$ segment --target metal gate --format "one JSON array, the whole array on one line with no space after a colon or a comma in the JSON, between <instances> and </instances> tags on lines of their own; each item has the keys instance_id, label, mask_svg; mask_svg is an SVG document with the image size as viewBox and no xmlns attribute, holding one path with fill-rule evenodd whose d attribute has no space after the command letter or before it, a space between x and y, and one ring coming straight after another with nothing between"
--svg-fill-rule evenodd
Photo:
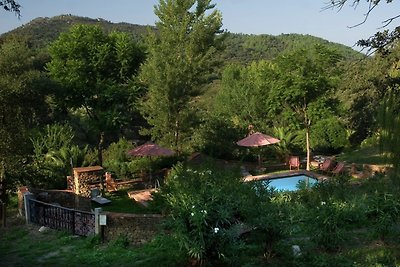
<instances>
[{"instance_id":1,"label":"metal gate","mask_svg":"<svg viewBox=\"0 0 400 267\"><path fill-rule=\"evenodd\" d=\"M94 213L75 210L43 202L33 199L28 199L29 213L29 222L48 227L52 229L61 230L67 231L73 234L83 236L87 236L95 234L95 217Z\"/></svg>"}]
</instances>

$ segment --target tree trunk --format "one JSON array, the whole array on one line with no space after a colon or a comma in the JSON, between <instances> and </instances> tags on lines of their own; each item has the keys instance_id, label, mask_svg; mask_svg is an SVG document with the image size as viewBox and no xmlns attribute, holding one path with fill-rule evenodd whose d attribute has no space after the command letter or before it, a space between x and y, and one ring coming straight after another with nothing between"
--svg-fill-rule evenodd
<instances>
[{"instance_id":1,"label":"tree trunk","mask_svg":"<svg viewBox=\"0 0 400 267\"><path fill-rule=\"evenodd\" d=\"M178 148L179 144L179 122L177 119L175 122L175 123L174 140L175 138L174 142L175 148L177 153L179 154L179 146Z\"/></svg>"},{"instance_id":2,"label":"tree trunk","mask_svg":"<svg viewBox=\"0 0 400 267\"><path fill-rule=\"evenodd\" d=\"M104 131L101 131L99 136L98 151L98 157L99 165L102 166L103 160L102 152L103 148L104 138Z\"/></svg>"},{"instance_id":3,"label":"tree trunk","mask_svg":"<svg viewBox=\"0 0 400 267\"><path fill-rule=\"evenodd\" d=\"M311 156L310 141L310 133L311 121L308 117L307 112L307 102L305 97L304 100L303 105L304 119L304 123L306 130L306 150L307 156L306 154L307 159L306 164L306 170L309 171L310 169Z\"/></svg>"},{"instance_id":4,"label":"tree trunk","mask_svg":"<svg viewBox=\"0 0 400 267\"><path fill-rule=\"evenodd\" d=\"M309 141L310 135L310 128L308 124L306 127L306 143L307 157L306 170L309 171L310 169L311 154L310 143L310 139Z\"/></svg>"}]
</instances>

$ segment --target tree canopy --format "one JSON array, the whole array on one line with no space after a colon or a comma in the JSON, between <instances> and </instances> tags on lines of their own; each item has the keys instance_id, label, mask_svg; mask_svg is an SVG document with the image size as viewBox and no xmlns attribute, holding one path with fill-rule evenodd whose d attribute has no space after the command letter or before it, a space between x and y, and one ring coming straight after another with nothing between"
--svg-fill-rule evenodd
<instances>
[{"instance_id":1,"label":"tree canopy","mask_svg":"<svg viewBox=\"0 0 400 267\"><path fill-rule=\"evenodd\" d=\"M87 115L90 122L99 135L99 152L101 153L105 130L118 130L124 125L131 121L133 109L130 101L134 101L139 93L133 81L139 66L144 58L143 50L127 34L114 32L107 35L98 26L79 25L74 27L68 32L61 34L58 40L53 43L49 49L51 60L47 65L47 69L52 77L63 86L64 92L59 100L67 106L76 110L82 109ZM100 164L102 160L99 154Z\"/></svg>"},{"instance_id":2,"label":"tree canopy","mask_svg":"<svg viewBox=\"0 0 400 267\"><path fill-rule=\"evenodd\" d=\"M205 82L206 75L211 69L214 55L217 48L217 35L220 31L222 24L221 14L216 10L211 10L215 7L210 0L195 1L191 0L178 1L174 0L161 0L159 5L155 7L155 13L159 19L156 25L158 33L150 32L147 40L148 58L141 70L140 80L148 87L148 92L143 102L142 112L150 127L142 133L148 134L154 139L179 151L182 150L183 141L189 138L194 126L196 114L190 103L193 97L199 94L199 86Z\"/></svg>"}]
</instances>

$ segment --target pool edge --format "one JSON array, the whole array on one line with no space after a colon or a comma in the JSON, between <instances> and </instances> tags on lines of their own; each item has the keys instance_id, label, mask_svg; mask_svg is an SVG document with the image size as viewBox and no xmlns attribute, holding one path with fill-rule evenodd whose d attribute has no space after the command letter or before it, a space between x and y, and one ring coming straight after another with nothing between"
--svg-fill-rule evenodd
<instances>
[{"instance_id":1,"label":"pool edge","mask_svg":"<svg viewBox=\"0 0 400 267\"><path fill-rule=\"evenodd\" d=\"M267 180L271 179L287 177L299 175L306 175L313 178L317 179L319 181L323 181L330 178L328 176L311 171L303 170L296 170L292 171L289 171L280 173L266 174L259 175L255 176L248 176L244 177L244 182L256 181L261 180Z\"/></svg>"}]
</instances>

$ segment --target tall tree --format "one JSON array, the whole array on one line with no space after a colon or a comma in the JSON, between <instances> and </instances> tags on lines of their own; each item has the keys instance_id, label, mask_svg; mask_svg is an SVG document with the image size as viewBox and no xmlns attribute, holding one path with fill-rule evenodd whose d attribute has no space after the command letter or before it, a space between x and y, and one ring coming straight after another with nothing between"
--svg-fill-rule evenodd
<instances>
[{"instance_id":1,"label":"tall tree","mask_svg":"<svg viewBox=\"0 0 400 267\"><path fill-rule=\"evenodd\" d=\"M28 134L31 129L41 124L46 119L47 111L47 104L45 100L48 92L46 89L47 80L44 74L39 71L35 68L35 57L33 52L23 40L13 38L0 45L0 165L4 166L6 170L6 175L12 176L16 179L19 177L30 150Z\"/></svg>"},{"instance_id":2,"label":"tall tree","mask_svg":"<svg viewBox=\"0 0 400 267\"><path fill-rule=\"evenodd\" d=\"M230 65L225 68L222 75L221 88L216 95L214 103L214 113L220 117L224 117L230 120L234 126L242 130L246 130L250 124L260 131L273 126L271 120L267 119L270 109L267 104L271 90L275 83L277 77L275 72L273 63L264 61L254 62L248 66L244 67L237 65Z\"/></svg>"},{"instance_id":3,"label":"tall tree","mask_svg":"<svg viewBox=\"0 0 400 267\"><path fill-rule=\"evenodd\" d=\"M302 127L305 131L305 135L307 156L307 171L310 167L311 150L310 137L310 133L312 124L324 111L328 101L323 101L330 96L334 83L334 74L329 70L333 70L339 59L337 54L323 46L317 45L314 49L304 50L299 50L288 55L282 56L275 62L279 71L279 81L281 85L277 87L274 93L275 97L270 103L288 108L294 112L295 116Z\"/></svg>"},{"instance_id":4,"label":"tall tree","mask_svg":"<svg viewBox=\"0 0 400 267\"><path fill-rule=\"evenodd\" d=\"M180 152L183 141L191 135L196 115L190 103L193 97L199 94L199 86L205 82L206 74L211 70L214 52L217 50L218 38L217 34L221 32L222 20L220 12L212 9L216 6L211 4L211 0L160 0L159 5L155 7L155 13L160 20L156 22L157 32L150 32L147 39L148 49L148 58L141 71L140 79L148 88L148 92L142 106L142 112L150 127L142 133L150 134L153 140L157 140L166 145L172 146Z\"/></svg>"},{"instance_id":5,"label":"tall tree","mask_svg":"<svg viewBox=\"0 0 400 267\"><path fill-rule=\"evenodd\" d=\"M400 63L400 47L399 45L390 51L392 52L382 58L386 64L382 71L387 74L384 76L386 79L384 96L380 98L381 102L378 114L378 120L380 128L379 135L381 150L386 156L387 162L393 166L394 170L390 175L395 185L400 187L400 129L400 73L399 69ZM379 60L380 56L376 55L376 60Z\"/></svg>"},{"instance_id":6,"label":"tall tree","mask_svg":"<svg viewBox=\"0 0 400 267\"><path fill-rule=\"evenodd\" d=\"M138 68L144 58L144 54L141 48L127 34L114 32L108 35L103 32L100 27L87 25L77 25L68 32L62 34L50 47L51 61L47 66L51 76L65 88L65 92L60 100L73 109L83 109L89 118L92 125L98 133L99 164L102 164L102 149L106 131L118 129L129 121L129 110L131 98L137 96L138 92L132 82Z\"/></svg>"},{"instance_id":7,"label":"tall tree","mask_svg":"<svg viewBox=\"0 0 400 267\"><path fill-rule=\"evenodd\" d=\"M399 50L400 28L398 25L393 31L385 30L377 33L373 36L366 40L357 41L359 45L373 49L377 49L383 56L387 56L387 52L394 53L395 61L390 69L385 66L379 70L384 72L389 69L388 75L382 79L382 84L387 86L380 86L384 93L379 96L384 95L380 108L379 125L381 127L380 138L380 143L382 151L387 153L389 162L393 165L394 169L392 176L397 186L400 186L400 163L399 165L400 153L399 147L400 141L400 117L399 112L400 87L399 62L397 54ZM361 24L365 22L376 7L376 6L385 2L392 5L393 0L366 0L369 5L365 17ZM330 7L336 7L341 9L349 0L332 0ZM393 17L384 18L383 25L385 27L394 22L400 18L400 14ZM361 0L353 0L353 5L358 5ZM379 55L375 57L379 59Z\"/></svg>"},{"instance_id":8,"label":"tall tree","mask_svg":"<svg viewBox=\"0 0 400 267\"><path fill-rule=\"evenodd\" d=\"M338 88L338 97L347 112L342 116L352 133L350 137L350 142L354 145L358 145L366 138L374 134L379 126L377 125L376 116L381 101L384 96L388 86L391 83L388 79L388 75L387 71L393 63L390 57L395 56L393 52L390 56L385 58L378 55L364 59L360 65L360 61L353 62L344 66L344 71L341 77Z\"/></svg>"}]
</instances>

